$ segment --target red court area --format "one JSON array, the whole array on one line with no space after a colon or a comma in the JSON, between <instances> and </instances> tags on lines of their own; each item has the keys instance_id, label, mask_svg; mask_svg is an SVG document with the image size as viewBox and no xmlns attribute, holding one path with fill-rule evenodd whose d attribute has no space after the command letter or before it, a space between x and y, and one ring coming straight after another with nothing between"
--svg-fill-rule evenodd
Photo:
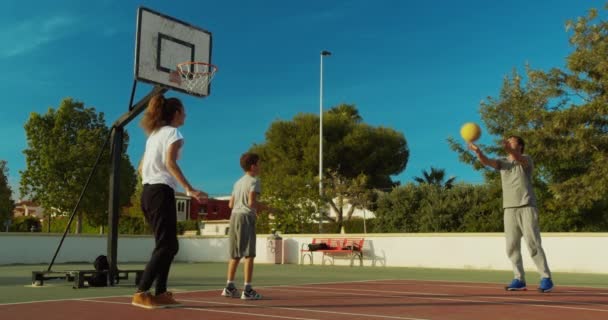
<instances>
[{"instance_id":1,"label":"red court area","mask_svg":"<svg viewBox=\"0 0 608 320\"><path fill-rule=\"evenodd\" d=\"M608 319L608 290L602 289L571 287L557 287L552 293L538 293L532 289L522 292L506 292L498 284L396 280L382 280L341 283L262 287L256 289L265 296L263 300L248 301L220 296L221 290L180 292L175 293L177 300L183 303L183 307L168 309L146 310L130 305L130 297L115 297L76 299L42 302L32 302L0 305L0 319L43 319L47 320L94 319L144 319L148 320L187 319L237 319L243 317L247 319L308 319L331 320L374 319L465 319L469 320L484 319L540 319Z\"/></svg>"}]
</instances>

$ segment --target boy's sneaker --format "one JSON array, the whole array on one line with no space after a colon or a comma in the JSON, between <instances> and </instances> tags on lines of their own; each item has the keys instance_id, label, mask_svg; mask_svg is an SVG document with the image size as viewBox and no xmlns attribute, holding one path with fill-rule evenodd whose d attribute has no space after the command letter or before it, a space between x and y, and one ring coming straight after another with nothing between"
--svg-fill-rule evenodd
<instances>
[{"instance_id":1,"label":"boy's sneaker","mask_svg":"<svg viewBox=\"0 0 608 320\"><path fill-rule=\"evenodd\" d=\"M246 300L258 300L262 299L262 295L256 292L255 290L251 289L249 290L245 290L242 292L241 299Z\"/></svg>"},{"instance_id":2,"label":"boy's sneaker","mask_svg":"<svg viewBox=\"0 0 608 320\"><path fill-rule=\"evenodd\" d=\"M542 293L546 293L552 291L554 285L551 279L552 278L542 278L540 284L538 288L538 291Z\"/></svg>"},{"instance_id":3,"label":"boy's sneaker","mask_svg":"<svg viewBox=\"0 0 608 320\"><path fill-rule=\"evenodd\" d=\"M169 308L182 306L182 304L176 301L173 296L172 292L166 291L168 292L165 292L155 296L156 303L165 307Z\"/></svg>"},{"instance_id":4,"label":"boy's sneaker","mask_svg":"<svg viewBox=\"0 0 608 320\"><path fill-rule=\"evenodd\" d=\"M510 291L527 291L526 284L524 281L517 279L513 279L511 283L507 286L506 285L505 290Z\"/></svg>"},{"instance_id":5,"label":"boy's sneaker","mask_svg":"<svg viewBox=\"0 0 608 320\"><path fill-rule=\"evenodd\" d=\"M132 305L139 307L149 309L153 309L163 308L167 307L158 303L156 297L151 295L149 292L138 292L136 293L135 293L132 299Z\"/></svg>"},{"instance_id":6,"label":"boy's sneaker","mask_svg":"<svg viewBox=\"0 0 608 320\"><path fill-rule=\"evenodd\" d=\"M236 298L240 297L239 296L239 293L237 288L235 287L230 288L226 287L223 290L221 295L225 297Z\"/></svg>"}]
</instances>

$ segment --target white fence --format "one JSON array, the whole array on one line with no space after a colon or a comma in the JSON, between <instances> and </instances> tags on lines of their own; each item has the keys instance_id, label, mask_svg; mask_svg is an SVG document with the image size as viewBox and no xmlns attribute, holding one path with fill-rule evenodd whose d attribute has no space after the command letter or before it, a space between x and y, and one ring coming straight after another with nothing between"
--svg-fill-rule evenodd
<instances>
[{"instance_id":1,"label":"white fence","mask_svg":"<svg viewBox=\"0 0 608 320\"><path fill-rule=\"evenodd\" d=\"M375 234L321 235L325 237L365 238L363 266L376 266L508 270L512 268L504 250L504 236L500 233L447 233L443 234ZM543 244L551 270L561 272L608 273L608 255L606 251L608 244L608 233L542 233ZM34 264L50 262L61 237L57 234L0 233L0 264ZM180 250L175 261L192 262L224 262L228 260L227 238L222 236L210 237L180 237ZM294 264L300 262L300 248L307 245L315 235L283 235L283 250L278 254L272 253L274 249L267 240L268 235L258 235L256 263L271 263L280 262ZM105 254L107 241L106 236L78 236L70 235L66 239L56 261L57 263L72 262L91 262L100 254ZM148 260L154 244L153 238L148 236L120 236L118 244L118 262L144 262ZM534 266L522 241L525 268L533 272ZM349 260L338 259L325 262L339 265L349 264ZM321 263L320 253L315 253L315 264Z\"/></svg>"}]
</instances>

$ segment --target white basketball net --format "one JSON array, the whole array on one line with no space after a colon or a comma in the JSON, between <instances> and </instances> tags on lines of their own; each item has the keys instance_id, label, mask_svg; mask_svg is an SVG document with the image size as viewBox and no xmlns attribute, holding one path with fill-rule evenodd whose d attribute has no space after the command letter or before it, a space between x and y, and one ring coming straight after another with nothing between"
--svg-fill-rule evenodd
<instances>
[{"instance_id":1,"label":"white basketball net","mask_svg":"<svg viewBox=\"0 0 608 320\"><path fill-rule=\"evenodd\" d=\"M209 83L212 81L213 77L217 70L217 67L214 65L201 62L185 62L177 65L177 71L181 77L181 81L183 85L188 92L204 92Z\"/></svg>"}]
</instances>

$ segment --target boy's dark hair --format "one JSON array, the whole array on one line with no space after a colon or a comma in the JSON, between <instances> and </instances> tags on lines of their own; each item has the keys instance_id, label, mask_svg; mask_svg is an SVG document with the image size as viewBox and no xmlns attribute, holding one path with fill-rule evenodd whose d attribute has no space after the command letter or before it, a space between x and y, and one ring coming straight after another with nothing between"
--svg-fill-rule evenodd
<instances>
[{"instance_id":1,"label":"boy's dark hair","mask_svg":"<svg viewBox=\"0 0 608 320\"><path fill-rule=\"evenodd\" d=\"M509 137L509 139L513 138L517 140L518 144L521 148L521 153L524 153L525 145L524 139L519 136L518 136L513 135Z\"/></svg>"},{"instance_id":2,"label":"boy's dark hair","mask_svg":"<svg viewBox=\"0 0 608 320\"><path fill-rule=\"evenodd\" d=\"M254 153L247 152L242 155L240 159L240 164L242 169L246 172L250 170L252 165L257 165L259 161L259 155L258 155Z\"/></svg>"}]
</instances>

